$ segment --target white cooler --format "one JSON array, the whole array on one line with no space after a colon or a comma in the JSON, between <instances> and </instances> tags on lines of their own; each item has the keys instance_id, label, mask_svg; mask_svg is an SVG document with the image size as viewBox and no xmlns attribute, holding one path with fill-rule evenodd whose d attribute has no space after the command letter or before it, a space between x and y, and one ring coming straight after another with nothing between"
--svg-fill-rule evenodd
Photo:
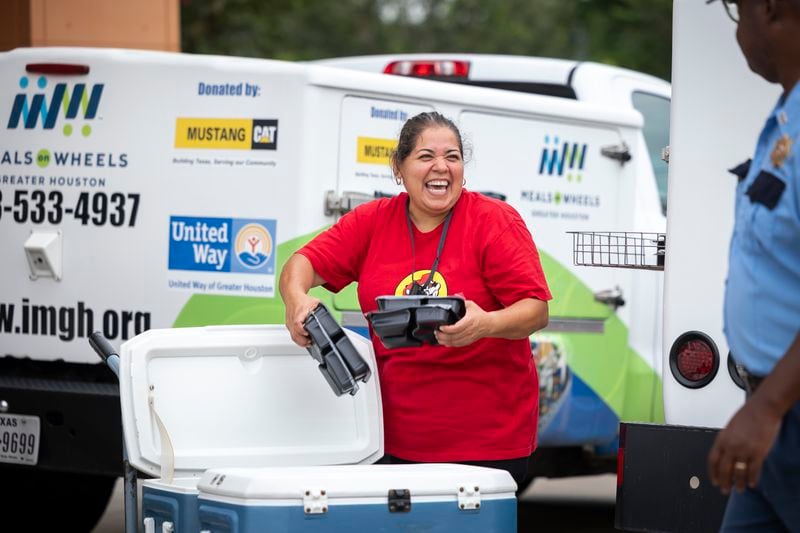
<instances>
[{"instance_id":1,"label":"white cooler","mask_svg":"<svg viewBox=\"0 0 800 533\"><path fill-rule=\"evenodd\" d=\"M368 521L376 508L388 509L389 490L407 490L410 494L410 512L392 512L386 527L396 528L423 522L433 524L425 531L469 531L449 514L478 523L479 519L498 511L512 528L477 527L471 531L515 531L514 482L506 472L454 465L365 466L383 456L383 429L379 381L371 342L347 329L346 335L371 368L371 378L353 395L336 397L307 351L293 343L285 326L213 326L146 331L122 345L120 352L120 393L124 437L130 463L139 471L156 478L142 482L142 514L145 532L200 532L198 494L203 500L204 531L273 531L336 531L331 524L341 516L340 505L350 509L362 508ZM480 487L480 505L446 505L440 518L423 516L436 497L439 504L468 496L454 492L454 482L468 492ZM322 485L326 495L318 494L317 502L331 501L331 507L319 503L306 512L305 499L315 497L314 487ZM233 516L237 515L228 527L211 516ZM502 502L502 512L486 506L489 500ZM261 487L255 493L241 487ZM304 487L298 497L295 487ZM296 523L292 509L299 512ZM270 490L283 487L284 492Z\"/></svg>"},{"instance_id":2,"label":"white cooler","mask_svg":"<svg viewBox=\"0 0 800 533\"><path fill-rule=\"evenodd\" d=\"M212 533L257 533L316 532L324 533L383 532L511 533L516 531L516 484L505 470L450 464L413 464L409 465L378 465L213 469L206 472L199 483L199 518L201 531Z\"/></svg>"}]
</instances>

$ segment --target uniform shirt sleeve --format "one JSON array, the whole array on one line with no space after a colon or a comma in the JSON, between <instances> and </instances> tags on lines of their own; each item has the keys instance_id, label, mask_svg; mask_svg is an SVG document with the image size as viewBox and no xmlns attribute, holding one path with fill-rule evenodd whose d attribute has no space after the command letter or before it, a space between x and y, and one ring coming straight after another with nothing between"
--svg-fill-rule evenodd
<instances>
[{"instance_id":1,"label":"uniform shirt sleeve","mask_svg":"<svg viewBox=\"0 0 800 533\"><path fill-rule=\"evenodd\" d=\"M309 259L316 273L326 281L324 287L333 292L338 292L351 283L357 280L368 248L374 226L375 208L369 204L363 204L345 215L335 224L321 233L297 252Z\"/></svg>"},{"instance_id":2,"label":"uniform shirt sleeve","mask_svg":"<svg viewBox=\"0 0 800 533\"><path fill-rule=\"evenodd\" d=\"M525 298L533 298L545 301L552 299L541 265L538 252L530 233L522 220L516 217L510 223L485 249L483 259L483 270L486 284L500 303L507 307Z\"/></svg>"}]
</instances>

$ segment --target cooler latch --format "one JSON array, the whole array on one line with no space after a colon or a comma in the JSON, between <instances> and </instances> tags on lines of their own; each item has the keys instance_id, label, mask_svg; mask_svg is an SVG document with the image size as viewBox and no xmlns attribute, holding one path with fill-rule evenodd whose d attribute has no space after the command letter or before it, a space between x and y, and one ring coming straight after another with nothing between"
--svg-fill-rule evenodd
<instances>
[{"instance_id":1,"label":"cooler latch","mask_svg":"<svg viewBox=\"0 0 800 533\"><path fill-rule=\"evenodd\" d=\"M322 489L312 489L304 491L304 497L303 501L305 514L323 514L328 512L328 500L326 490Z\"/></svg>"},{"instance_id":2,"label":"cooler latch","mask_svg":"<svg viewBox=\"0 0 800 533\"><path fill-rule=\"evenodd\" d=\"M481 499L479 486L476 484L466 484L459 487L458 494L458 504L460 510L470 510L479 509L481 505Z\"/></svg>"},{"instance_id":3,"label":"cooler latch","mask_svg":"<svg viewBox=\"0 0 800 533\"><path fill-rule=\"evenodd\" d=\"M390 489L388 492L388 506L390 513L406 513L411 511L411 499L410 490L406 489Z\"/></svg>"}]
</instances>

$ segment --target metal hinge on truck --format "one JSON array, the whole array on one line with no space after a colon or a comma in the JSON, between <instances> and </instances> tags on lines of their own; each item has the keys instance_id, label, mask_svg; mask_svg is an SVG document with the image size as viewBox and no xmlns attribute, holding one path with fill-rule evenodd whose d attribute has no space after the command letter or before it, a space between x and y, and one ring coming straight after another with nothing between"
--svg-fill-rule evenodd
<instances>
[{"instance_id":1,"label":"metal hinge on truck","mask_svg":"<svg viewBox=\"0 0 800 533\"><path fill-rule=\"evenodd\" d=\"M333 189L325 192L324 215L329 216L344 214L352 210L358 206L378 198L390 197L394 196L393 194L377 191L371 194L349 191L343 191L340 196Z\"/></svg>"}]
</instances>

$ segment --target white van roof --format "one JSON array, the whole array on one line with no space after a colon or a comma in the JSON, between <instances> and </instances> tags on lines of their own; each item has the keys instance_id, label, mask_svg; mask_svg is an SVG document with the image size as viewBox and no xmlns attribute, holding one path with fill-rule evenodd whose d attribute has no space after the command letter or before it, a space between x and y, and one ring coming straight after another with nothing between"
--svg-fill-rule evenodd
<instances>
[{"instance_id":1,"label":"white van roof","mask_svg":"<svg viewBox=\"0 0 800 533\"><path fill-rule=\"evenodd\" d=\"M309 83L319 86L370 93L383 98L420 98L434 103L458 101L460 105L473 109L512 114L521 113L539 115L543 117L556 116L563 119L641 128L643 123L641 115L632 109L623 109L549 96L508 91L497 89L445 83L422 79L354 71L343 74L343 69L325 67L318 65L309 65Z\"/></svg>"},{"instance_id":2,"label":"white van roof","mask_svg":"<svg viewBox=\"0 0 800 533\"><path fill-rule=\"evenodd\" d=\"M290 73L299 74L304 71L309 84L351 91L355 94L378 96L382 98L421 99L433 102L456 102L472 110L531 115L626 127L641 128L643 123L641 115L632 108L617 107L548 96L488 88L437 82L423 79L379 74L373 72L336 68L334 60L302 63L265 59L183 54L166 52L114 49L53 47L49 48L20 48L8 53L24 61L26 57L40 63L45 57L54 62L88 62L112 59L117 62L148 63L152 65L196 65L206 73L212 70L229 71L245 68L252 71L265 70L271 73ZM552 64L554 72L576 62L558 60L542 60L546 64ZM367 56L375 58L400 56ZM510 56L485 56L481 58ZM531 60L540 58L517 58ZM464 57L479 57L477 54Z\"/></svg>"},{"instance_id":3,"label":"white van roof","mask_svg":"<svg viewBox=\"0 0 800 533\"><path fill-rule=\"evenodd\" d=\"M333 58L311 61L311 63L371 72L382 72L386 66L395 61L438 60L463 61L469 62L469 72L468 77L471 82L493 82L550 85L571 89L579 100L609 103L604 93L608 92L608 85L616 79L623 78L634 79L639 83L651 87L653 91L664 97L670 97L670 84L655 76L620 67L593 62L537 57L493 54L445 53L416 53L412 54L387 54Z\"/></svg>"}]
</instances>

